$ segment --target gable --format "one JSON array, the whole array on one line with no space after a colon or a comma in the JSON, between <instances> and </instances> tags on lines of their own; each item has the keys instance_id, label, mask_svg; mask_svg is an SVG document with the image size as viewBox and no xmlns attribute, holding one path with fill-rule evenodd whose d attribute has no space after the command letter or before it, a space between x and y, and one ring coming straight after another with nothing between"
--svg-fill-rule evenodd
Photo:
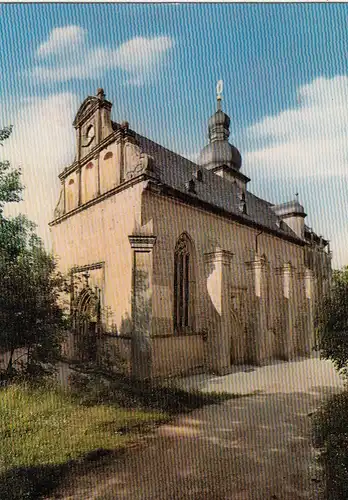
<instances>
[{"instance_id":1,"label":"gable","mask_svg":"<svg viewBox=\"0 0 348 500\"><path fill-rule=\"evenodd\" d=\"M73 124L74 127L76 127L85 119L92 113L95 111L98 105L99 100L98 98L93 96L89 96L84 100L79 109L75 117Z\"/></svg>"}]
</instances>

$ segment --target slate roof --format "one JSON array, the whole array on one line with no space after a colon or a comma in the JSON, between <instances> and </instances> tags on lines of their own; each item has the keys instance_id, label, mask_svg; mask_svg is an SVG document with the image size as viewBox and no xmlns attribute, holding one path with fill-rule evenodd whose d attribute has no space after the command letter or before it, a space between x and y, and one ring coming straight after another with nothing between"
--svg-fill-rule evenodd
<instances>
[{"instance_id":1,"label":"slate roof","mask_svg":"<svg viewBox=\"0 0 348 500\"><path fill-rule=\"evenodd\" d=\"M154 173L159 182L181 193L223 210L229 214L236 216L247 224L254 223L276 233L281 237L290 237L300 243L305 241L300 238L284 223L279 228L279 219L272 209L273 204L262 199L247 191L245 198L247 213L243 214L240 209L241 204L240 195L237 185L177 154L131 130L137 143L143 152L154 158ZM192 177L195 182L195 193L189 193L186 184ZM198 181L194 176L198 169L202 171L202 181ZM119 127L118 123L113 123L114 130Z\"/></svg>"}]
</instances>

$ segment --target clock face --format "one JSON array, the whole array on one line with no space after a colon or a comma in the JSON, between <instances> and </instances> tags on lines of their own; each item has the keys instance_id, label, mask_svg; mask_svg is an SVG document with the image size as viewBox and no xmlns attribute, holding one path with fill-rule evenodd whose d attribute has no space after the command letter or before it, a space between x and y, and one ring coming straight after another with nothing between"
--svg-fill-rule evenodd
<instances>
[{"instance_id":1,"label":"clock face","mask_svg":"<svg viewBox=\"0 0 348 500\"><path fill-rule=\"evenodd\" d=\"M89 125L86 131L84 145L85 147L90 145L93 140L94 140L95 134L95 133L93 125Z\"/></svg>"}]
</instances>

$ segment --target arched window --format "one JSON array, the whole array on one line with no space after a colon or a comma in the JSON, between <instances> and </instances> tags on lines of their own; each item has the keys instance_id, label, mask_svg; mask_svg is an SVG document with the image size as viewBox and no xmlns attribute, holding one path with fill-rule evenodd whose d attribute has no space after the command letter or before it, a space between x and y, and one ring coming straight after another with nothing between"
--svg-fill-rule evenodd
<instances>
[{"instance_id":1,"label":"arched window","mask_svg":"<svg viewBox=\"0 0 348 500\"><path fill-rule=\"evenodd\" d=\"M193 312L194 294L193 257L192 244L187 234L183 233L179 238L175 247L174 262L174 329L176 333L184 333L193 328L193 320L194 316Z\"/></svg>"}]
</instances>

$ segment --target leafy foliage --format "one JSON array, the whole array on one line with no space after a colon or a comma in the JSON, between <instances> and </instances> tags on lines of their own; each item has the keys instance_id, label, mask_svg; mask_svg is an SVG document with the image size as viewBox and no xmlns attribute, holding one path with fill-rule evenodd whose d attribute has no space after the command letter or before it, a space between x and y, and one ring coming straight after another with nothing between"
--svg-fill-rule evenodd
<instances>
[{"instance_id":1,"label":"leafy foliage","mask_svg":"<svg viewBox=\"0 0 348 500\"><path fill-rule=\"evenodd\" d=\"M324 298L319 314L319 346L323 357L332 360L336 368L347 375L348 359L348 266L340 270L334 271L331 294Z\"/></svg>"},{"instance_id":2,"label":"leafy foliage","mask_svg":"<svg viewBox=\"0 0 348 500\"><path fill-rule=\"evenodd\" d=\"M6 371L7 376L14 372L13 356L16 350L25 348L25 353L19 365L26 374L51 373L54 361L59 354L62 335L66 323L62 311L58 305L58 299L60 291L65 283L63 277L56 272L56 265L52 256L46 252L40 239L35 233L35 225L22 215L12 218L4 216L3 209L7 203L20 201L23 189L20 170L12 169L8 162L0 162L0 351L11 353ZM0 144L10 136L12 127L0 130Z\"/></svg>"},{"instance_id":3,"label":"leafy foliage","mask_svg":"<svg viewBox=\"0 0 348 500\"><path fill-rule=\"evenodd\" d=\"M21 195L24 188L21 182L21 173L20 169L11 169L10 163L7 161L2 161L0 164L0 218L2 218L3 210L5 204L11 202L17 202L21 200ZM4 140L8 139L11 134L12 130L12 126L0 129L0 145L3 145Z\"/></svg>"},{"instance_id":4,"label":"leafy foliage","mask_svg":"<svg viewBox=\"0 0 348 500\"><path fill-rule=\"evenodd\" d=\"M334 396L322 406L316 414L313 422L314 440L316 446L321 448L320 461L323 468L325 483L325 498L328 500L344 500L348 498L348 424L347 420L348 410L348 390L342 393Z\"/></svg>"},{"instance_id":5,"label":"leafy foliage","mask_svg":"<svg viewBox=\"0 0 348 500\"><path fill-rule=\"evenodd\" d=\"M197 390L187 391L176 387L164 386L156 382L135 380L121 374L116 374L101 366L94 367L81 364L75 366L73 372L70 376L70 389L75 396L83 405L108 404L134 409L160 411L172 415L188 412L206 405L220 403L224 401L242 396L224 393L204 393Z\"/></svg>"}]
</instances>

